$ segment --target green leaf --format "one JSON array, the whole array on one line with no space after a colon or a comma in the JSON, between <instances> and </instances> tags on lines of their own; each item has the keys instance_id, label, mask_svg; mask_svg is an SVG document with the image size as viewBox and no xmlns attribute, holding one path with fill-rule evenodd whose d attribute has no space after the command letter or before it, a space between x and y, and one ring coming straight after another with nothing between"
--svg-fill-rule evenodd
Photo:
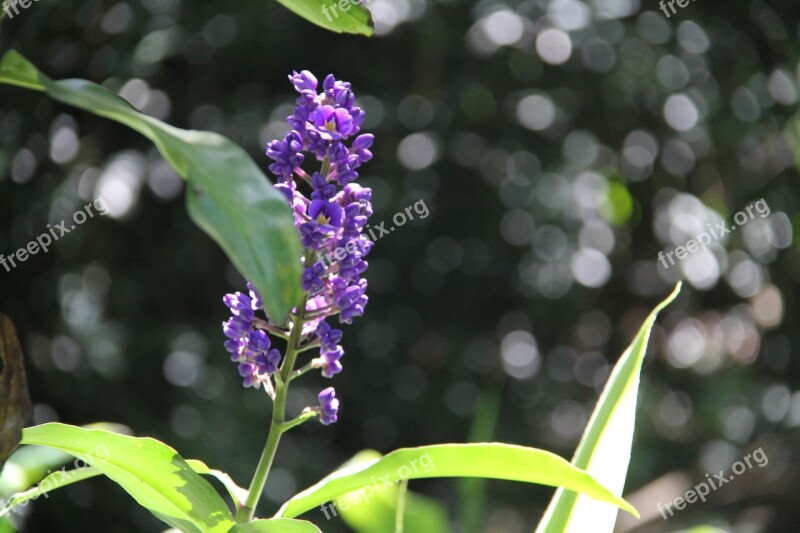
<instances>
[{"instance_id":1,"label":"green leaf","mask_svg":"<svg viewBox=\"0 0 800 533\"><path fill-rule=\"evenodd\" d=\"M40 480L35 486L25 491L15 493L6 499L6 505L0 511L0 517L7 515L15 507L25 502L36 499L42 495L83 480L102 475L102 471L94 467L87 466L79 469L64 470L53 473ZM218 479L228 491L236 506L240 505L246 497L247 491L235 484L228 474L217 470L211 469L203 462L196 460L186 460L187 464L197 473L203 475L209 475ZM27 446L22 450L35 451L49 451L61 457L68 457L70 456L49 448L37 446Z\"/></svg>"},{"instance_id":2,"label":"green leaf","mask_svg":"<svg viewBox=\"0 0 800 533\"><path fill-rule=\"evenodd\" d=\"M371 36L375 30L370 11L363 5L371 0L345 0L344 5L348 11L342 11L339 0L279 0L277 1L298 15L315 24L336 33L347 33Z\"/></svg>"},{"instance_id":3,"label":"green leaf","mask_svg":"<svg viewBox=\"0 0 800 533\"><path fill-rule=\"evenodd\" d=\"M14 50L6 53L0 61L0 82L45 92L56 100L121 123L137 131L152 141L167 161L188 183L186 194L188 210L194 222L216 241L244 276L255 284L261 293L270 316L277 321L283 320L300 299L301 246L288 204L284 197L272 187L264 174L242 148L224 137L215 133L179 129L141 113L125 100L101 86L85 80L52 81Z\"/></svg>"},{"instance_id":4,"label":"green leaf","mask_svg":"<svg viewBox=\"0 0 800 533\"><path fill-rule=\"evenodd\" d=\"M271 519L269 520L258 520L246 523L234 525L227 533L322 533L313 523L306 521L290 519Z\"/></svg>"},{"instance_id":5,"label":"green leaf","mask_svg":"<svg viewBox=\"0 0 800 533\"><path fill-rule=\"evenodd\" d=\"M574 456L573 463L576 467L586 470L618 496L622 495L630 459L641 367L644 359L651 330L659 312L672 302L680 291L682 283L678 283L672 293L652 311L644 322L636 336L617 362L602 393ZM568 490L558 489L537 529L537 533L581 533L588 531L599 533L612 533L616 519L617 509L588 499Z\"/></svg>"},{"instance_id":6,"label":"green leaf","mask_svg":"<svg viewBox=\"0 0 800 533\"><path fill-rule=\"evenodd\" d=\"M211 486L196 473L174 449L152 438L136 438L100 430L89 430L58 423L51 423L24 429L22 443L50 447L75 456L95 468L117 483L140 504L170 526L192 533L225 533L234 525L231 514L225 503Z\"/></svg>"},{"instance_id":7,"label":"green leaf","mask_svg":"<svg viewBox=\"0 0 800 533\"><path fill-rule=\"evenodd\" d=\"M403 479L454 477L479 477L527 482L557 487L561 486L585 493L592 497L618 506L636 515L635 508L602 486L590 475L572 465L562 458L547 451L499 443L482 443L478 444L444 444L400 449L372 462L346 468L333 473L315 485L294 496L281 507L275 517L294 517L354 490L371 487L376 493Z\"/></svg>"},{"instance_id":8,"label":"green leaf","mask_svg":"<svg viewBox=\"0 0 800 533\"><path fill-rule=\"evenodd\" d=\"M326 517L332 518L336 512L347 525L358 533L393 533L395 529L395 521L401 487L393 483L390 487L376 492L373 487L367 487L341 496L325 508ZM405 507L403 515L404 530L408 532L445 533L449 531L447 513L442 504L432 499L408 490L405 496ZM355 465L374 462L382 457L377 451L365 450L356 455L341 468L347 468Z\"/></svg>"}]
</instances>

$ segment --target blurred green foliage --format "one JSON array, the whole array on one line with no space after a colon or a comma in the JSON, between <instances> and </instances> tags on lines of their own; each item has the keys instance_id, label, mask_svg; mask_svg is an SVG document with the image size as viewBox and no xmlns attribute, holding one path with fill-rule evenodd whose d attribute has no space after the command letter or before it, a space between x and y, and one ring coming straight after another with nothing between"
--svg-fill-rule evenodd
<instances>
[{"instance_id":1,"label":"blurred green foliage","mask_svg":"<svg viewBox=\"0 0 800 533\"><path fill-rule=\"evenodd\" d=\"M570 457L611 365L655 302L681 277L687 280L683 293L655 329L645 369L628 489L643 490L644 532L708 524L726 530L751 524L765 531L793 531L800 520L795 500L800 419L798 317L800 190L795 166L799 28L797 3L787 1L697 2L667 19L653 0L371 1L376 30L373 39L332 34L309 24L274 2L70 1L36 3L0 25L0 50L16 48L53 78L86 77L119 92L138 108L179 127L215 130L242 144L266 170L263 144L281 134L294 96L285 75L304 68L352 81L377 142L362 184L373 188L377 222L423 198L431 213L382 239L371 253L367 315L345 333L345 369L335 383L343 405L339 424L326 429L312 424L286 436L266 489L265 510L325 475L358 451L466 440L481 391L502 389L496 440L546 448ZM119 126L26 91L2 87L0 94L0 253L7 255L100 194L111 204L110 216L93 219L9 273L0 269L0 308L15 320L26 352L35 423L113 420L173 444L184 457L200 457L246 484L266 435L269 404L265 395L243 390L222 346L223 294L244 284L216 245L189 221L182 200L183 184L145 140ZM28 506L27 531L161 531L161 525L105 480L90 480ZM679 472L694 484L762 445L771 462L703 503L694 503L665 523L656 512L651 482ZM553 491L489 481L484 531L531 532ZM764 197L771 216L755 217L715 246L665 270L657 257ZM410 488L447 503L451 520L459 516L456 481L412 481ZM324 383L293 390L289 410L301 410ZM324 520L320 510L312 517L326 532L348 531L340 520Z\"/></svg>"}]
</instances>

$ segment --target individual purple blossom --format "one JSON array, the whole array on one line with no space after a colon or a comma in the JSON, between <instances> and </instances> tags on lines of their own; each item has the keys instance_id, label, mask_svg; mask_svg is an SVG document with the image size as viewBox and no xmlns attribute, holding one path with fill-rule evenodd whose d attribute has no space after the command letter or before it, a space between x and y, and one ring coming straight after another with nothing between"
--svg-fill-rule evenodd
<instances>
[{"instance_id":1,"label":"individual purple blossom","mask_svg":"<svg viewBox=\"0 0 800 533\"><path fill-rule=\"evenodd\" d=\"M329 183L325 177L319 172L315 172L312 176L310 181L313 191L311 196L312 200L331 200L336 194L336 187L333 183Z\"/></svg>"},{"instance_id":2,"label":"individual purple blossom","mask_svg":"<svg viewBox=\"0 0 800 533\"><path fill-rule=\"evenodd\" d=\"M342 366L339 360L344 356L344 351L341 346L336 345L332 351L324 348L321 352L321 359L322 361L321 370L322 375L327 378L331 378L336 374L342 371Z\"/></svg>"},{"instance_id":3,"label":"individual purple blossom","mask_svg":"<svg viewBox=\"0 0 800 533\"><path fill-rule=\"evenodd\" d=\"M238 317L247 322L251 322L254 317L254 311L252 299L250 297L239 292L226 295L223 300L226 306L230 309L233 316Z\"/></svg>"},{"instance_id":4,"label":"individual purple blossom","mask_svg":"<svg viewBox=\"0 0 800 533\"><path fill-rule=\"evenodd\" d=\"M320 392L318 395L319 406L320 410L320 420L323 425L329 425L336 422L338 418L339 401L336 397L335 390L333 387L328 387Z\"/></svg>"},{"instance_id":5,"label":"individual purple blossom","mask_svg":"<svg viewBox=\"0 0 800 533\"><path fill-rule=\"evenodd\" d=\"M303 223L298 227L302 242L304 246L317 250L321 248L324 242L329 236L334 235L336 231L341 224L344 217L344 212L340 205L336 202L320 199L311 201L308 211L308 217L312 220Z\"/></svg>"},{"instance_id":6,"label":"individual purple blossom","mask_svg":"<svg viewBox=\"0 0 800 533\"><path fill-rule=\"evenodd\" d=\"M255 357L255 363L258 368L258 373L262 375L266 374L270 375L276 372L281 359L280 352L274 348L265 353Z\"/></svg>"},{"instance_id":7,"label":"individual purple blossom","mask_svg":"<svg viewBox=\"0 0 800 533\"><path fill-rule=\"evenodd\" d=\"M251 300L253 311L263 310L263 301L260 294L255 287L251 282L247 282L247 286Z\"/></svg>"},{"instance_id":8,"label":"individual purple blossom","mask_svg":"<svg viewBox=\"0 0 800 533\"><path fill-rule=\"evenodd\" d=\"M312 73L307 70L304 70L299 73L295 71L289 76L290 80L298 92L307 91L316 91L318 83L317 78Z\"/></svg>"},{"instance_id":9,"label":"individual purple blossom","mask_svg":"<svg viewBox=\"0 0 800 533\"><path fill-rule=\"evenodd\" d=\"M302 284L304 290L310 293L318 291L324 287L324 282L322 278L325 274L325 268L323 264L319 262L315 262L311 267L304 267L303 271Z\"/></svg>"},{"instance_id":10,"label":"individual purple blossom","mask_svg":"<svg viewBox=\"0 0 800 533\"><path fill-rule=\"evenodd\" d=\"M323 105L314 111L310 117L313 125L322 140L338 140L352 133L354 129L354 122L350 112L344 108L336 108L330 105Z\"/></svg>"},{"instance_id":11,"label":"individual purple blossom","mask_svg":"<svg viewBox=\"0 0 800 533\"><path fill-rule=\"evenodd\" d=\"M338 329L333 329L325 320L321 320L317 326L316 333L320 341L322 348L328 350L334 350L342 338L342 331Z\"/></svg>"},{"instance_id":12,"label":"individual purple blossom","mask_svg":"<svg viewBox=\"0 0 800 533\"><path fill-rule=\"evenodd\" d=\"M363 163L367 162L372 159L373 155L369 149L372 145L374 141L374 135L370 134L364 134L358 136L354 141L351 149L354 154L356 154L360 162Z\"/></svg>"},{"instance_id":13,"label":"individual purple blossom","mask_svg":"<svg viewBox=\"0 0 800 533\"><path fill-rule=\"evenodd\" d=\"M251 323L242 319L242 318L234 316L227 321L223 323L223 331L229 339L238 339L248 334L252 327Z\"/></svg>"},{"instance_id":14,"label":"individual purple blossom","mask_svg":"<svg viewBox=\"0 0 800 533\"><path fill-rule=\"evenodd\" d=\"M323 199L316 199L311 202L308 212L309 218L319 224L331 225L334 229L340 226L343 218L344 212L341 206L336 202Z\"/></svg>"}]
</instances>

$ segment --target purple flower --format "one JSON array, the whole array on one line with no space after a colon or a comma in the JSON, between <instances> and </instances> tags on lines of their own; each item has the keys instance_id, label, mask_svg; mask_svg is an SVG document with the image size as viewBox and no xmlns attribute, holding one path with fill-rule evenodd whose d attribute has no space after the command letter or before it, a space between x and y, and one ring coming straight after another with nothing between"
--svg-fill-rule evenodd
<instances>
[{"instance_id":1,"label":"purple flower","mask_svg":"<svg viewBox=\"0 0 800 533\"><path fill-rule=\"evenodd\" d=\"M265 353L255 357L255 363L258 368L258 373L263 375L264 374L270 375L276 372L281 359L280 352L276 349L272 349Z\"/></svg>"},{"instance_id":2,"label":"purple flower","mask_svg":"<svg viewBox=\"0 0 800 533\"><path fill-rule=\"evenodd\" d=\"M269 168L275 174L282 177L288 177L303 163L304 157L301 151L303 147L303 142L301 137L296 131L292 131L281 141L273 141L268 144L266 148L266 155L275 161Z\"/></svg>"},{"instance_id":3,"label":"purple flower","mask_svg":"<svg viewBox=\"0 0 800 533\"><path fill-rule=\"evenodd\" d=\"M327 225L337 229L341 224L344 213L343 208L337 203L332 201L316 199L312 201L308 211L308 215L310 219L318 224Z\"/></svg>"},{"instance_id":4,"label":"purple flower","mask_svg":"<svg viewBox=\"0 0 800 533\"><path fill-rule=\"evenodd\" d=\"M312 200L331 200L336 194L336 187L333 183L328 183L325 177L323 177L321 173L315 172L311 178L311 184L313 191L311 196Z\"/></svg>"},{"instance_id":5,"label":"purple flower","mask_svg":"<svg viewBox=\"0 0 800 533\"><path fill-rule=\"evenodd\" d=\"M342 340L342 331L338 329L333 329L326 321L322 320L317 326L316 333L320 341L320 343L323 349L332 350L336 349L337 345Z\"/></svg>"},{"instance_id":6,"label":"purple flower","mask_svg":"<svg viewBox=\"0 0 800 533\"><path fill-rule=\"evenodd\" d=\"M252 327L249 321L245 321L239 317L234 316L227 321L223 323L223 331L229 339L238 339L248 334Z\"/></svg>"},{"instance_id":7,"label":"purple flower","mask_svg":"<svg viewBox=\"0 0 800 533\"><path fill-rule=\"evenodd\" d=\"M251 282L247 282L247 286L251 300L253 311L263 310L263 301L259 293L255 287Z\"/></svg>"},{"instance_id":8,"label":"purple flower","mask_svg":"<svg viewBox=\"0 0 800 533\"><path fill-rule=\"evenodd\" d=\"M319 393L318 398L320 409L320 420L323 425L329 425L336 422L338 419L339 401L336 397L334 387L328 387Z\"/></svg>"},{"instance_id":9,"label":"purple flower","mask_svg":"<svg viewBox=\"0 0 800 533\"><path fill-rule=\"evenodd\" d=\"M317 78L312 73L307 70L304 70L299 73L295 71L288 77L298 92L309 91L316 91L318 83Z\"/></svg>"},{"instance_id":10,"label":"purple flower","mask_svg":"<svg viewBox=\"0 0 800 533\"><path fill-rule=\"evenodd\" d=\"M246 362L238 365L239 375L243 378L243 384L245 388L253 387L254 388L259 388L261 384L258 374L258 368L254 363Z\"/></svg>"},{"instance_id":11,"label":"purple flower","mask_svg":"<svg viewBox=\"0 0 800 533\"><path fill-rule=\"evenodd\" d=\"M310 293L318 291L324 287L324 282L322 278L325 274L325 268L323 264L317 261L311 268L305 267L303 271L303 276L302 281L303 289Z\"/></svg>"},{"instance_id":12,"label":"purple flower","mask_svg":"<svg viewBox=\"0 0 800 533\"><path fill-rule=\"evenodd\" d=\"M338 140L351 134L354 130L354 122L350 112L344 108L339 108L329 105L323 105L314 111L311 116L311 121L317 132L323 140Z\"/></svg>"},{"instance_id":13,"label":"purple flower","mask_svg":"<svg viewBox=\"0 0 800 533\"><path fill-rule=\"evenodd\" d=\"M252 300L250 297L239 292L228 294L222 299L226 306L230 309L233 316L241 318L243 321L250 322L254 319L254 310Z\"/></svg>"},{"instance_id":14,"label":"purple flower","mask_svg":"<svg viewBox=\"0 0 800 533\"><path fill-rule=\"evenodd\" d=\"M322 367L322 375L327 378L331 378L336 374L342 371L342 366L339 361L344 354L344 351L341 346L335 346L333 350L322 349L320 354L323 362Z\"/></svg>"}]
</instances>

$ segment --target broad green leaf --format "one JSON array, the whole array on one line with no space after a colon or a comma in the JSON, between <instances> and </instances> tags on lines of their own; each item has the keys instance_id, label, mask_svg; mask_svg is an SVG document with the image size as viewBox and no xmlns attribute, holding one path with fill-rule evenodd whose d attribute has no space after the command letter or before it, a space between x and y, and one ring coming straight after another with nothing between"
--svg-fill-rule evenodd
<instances>
[{"instance_id":1,"label":"broad green leaf","mask_svg":"<svg viewBox=\"0 0 800 533\"><path fill-rule=\"evenodd\" d=\"M279 0L277 1L298 15L315 24L336 33L347 33L371 36L375 30L370 11L362 4L368 4L371 0L329 0ZM346 10L342 10L340 6L344 6Z\"/></svg>"},{"instance_id":2,"label":"broad green leaf","mask_svg":"<svg viewBox=\"0 0 800 533\"><path fill-rule=\"evenodd\" d=\"M392 484L384 490L375 490L375 486L368 486L344 495L327 504L324 511L319 509L319 515L331 519L338 514L348 526L358 533L393 533L395 529L395 521L400 488L399 484ZM403 515L404 530L408 532L444 533L449 531L447 514L443 505L434 500L408 490L405 497L405 507ZM355 465L374 462L382 457L377 451L365 450L356 455L341 468L347 468Z\"/></svg>"},{"instance_id":3,"label":"broad green leaf","mask_svg":"<svg viewBox=\"0 0 800 533\"><path fill-rule=\"evenodd\" d=\"M499 443L481 443L477 444L445 444L399 449L373 462L356 465L334 472L315 485L294 496L281 507L275 517L294 517L355 490L368 487L383 489L402 479L438 478L445 477L478 477L536 483L555 487L562 486L572 490L583 492L596 499L616 505L634 514L635 508L602 486L591 476L584 471L575 467L562 458L547 451Z\"/></svg>"},{"instance_id":4,"label":"broad green leaf","mask_svg":"<svg viewBox=\"0 0 800 533\"><path fill-rule=\"evenodd\" d=\"M95 468L117 483L140 504L166 523L183 531L194 533L225 533L234 525L231 514L225 503L211 486L196 473L174 449L152 438L136 438L100 430L89 430L58 423L51 423L24 429L22 443L27 444L51 447L76 457Z\"/></svg>"},{"instance_id":5,"label":"broad green leaf","mask_svg":"<svg viewBox=\"0 0 800 533\"><path fill-rule=\"evenodd\" d=\"M13 323L6 315L0 314L0 471L5 462L20 443L21 431L30 415L32 410L25 373L23 354L20 345Z\"/></svg>"},{"instance_id":6,"label":"broad green leaf","mask_svg":"<svg viewBox=\"0 0 800 533\"><path fill-rule=\"evenodd\" d=\"M53 81L40 72L17 52L12 50L6 53L0 61L0 82L45 92L56 100L121 123L137 131L152 141L169 164L188 182L186 194L188 210L194 222L216 241L243 275L255 284L261 293L270 316L277 321L283 320L300 299L301 246L288 204L283 196L272 187L264 174L242 148L226 138L215 133L185 130L173 127L138 111L130 103L100 85L77 79Z\"/></svg>"},{"instance_id":7,"label":"broad green leaf","mask_svg":"<svg viewBox=\"0 0 800 533\"><path fill-rule=\"evenodd\" d=\"M320 529L316 527L313 523L306 521L290 519L271 519L267 520L258 520L247 523L234 525L227 533L321 533Z\"/></svg>"},{"instance_id":8,"label":"broad green leaf","mask_svg":"<svg viewBox=\"0 0 800 533\"><path fill-rule=\"evenodd\" d=\"M682 284L678 283L672 293L652 311L644 322L636 336L617 362L600 397L574 456L573 463L576 467L586 470L617 496L621 496L624 486L630 460L641 368L646 352L650 333L659 312L676 299ZM568 490L558 489L537 529L537 533L582 533L589 531L600 533L612 533L618 509L586 498Z\"/></svg>"}]
</instances>

